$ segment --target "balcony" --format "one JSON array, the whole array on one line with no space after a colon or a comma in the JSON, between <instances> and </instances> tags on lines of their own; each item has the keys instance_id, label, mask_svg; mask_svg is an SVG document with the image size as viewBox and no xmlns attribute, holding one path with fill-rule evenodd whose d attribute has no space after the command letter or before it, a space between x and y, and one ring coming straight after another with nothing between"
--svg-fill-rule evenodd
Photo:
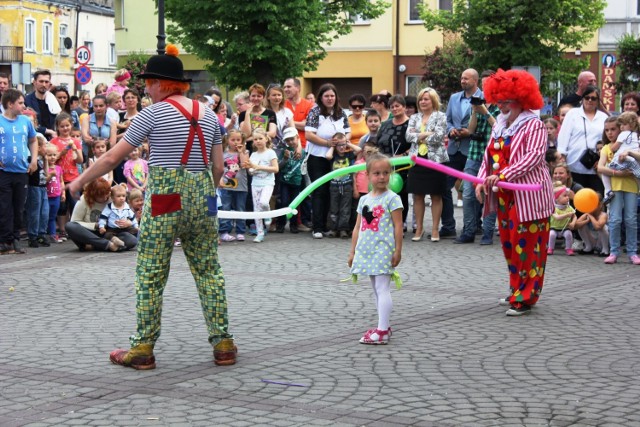
<instances>
[{"instance_id":1,"label":"balcony","mask_svg":"<svg viewBox=\"0 0 640 427\"><path fill-rule=\"evenodd\" d=\"M0 63L23 63L23 48L18 46L0 46Z\"/></svg>"}]
</instances>

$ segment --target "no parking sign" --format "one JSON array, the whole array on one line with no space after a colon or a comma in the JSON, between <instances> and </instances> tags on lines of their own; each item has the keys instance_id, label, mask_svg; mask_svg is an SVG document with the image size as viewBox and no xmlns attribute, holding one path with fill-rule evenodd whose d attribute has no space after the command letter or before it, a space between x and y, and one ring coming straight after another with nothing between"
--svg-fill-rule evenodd
<instances>
[{"instance_id":1,"label":"no parking sign","mask_svg":"<svg viewBox=\"0 0 640 427\"><path fill-rule=\"evenodd\" d=\"M84 85L90 82L92 77L92 73L89 67L88 67L84 65L79 67L78 67L75 72L75 78L78 83L82 85Z\"/></svg>"}]
</instances>

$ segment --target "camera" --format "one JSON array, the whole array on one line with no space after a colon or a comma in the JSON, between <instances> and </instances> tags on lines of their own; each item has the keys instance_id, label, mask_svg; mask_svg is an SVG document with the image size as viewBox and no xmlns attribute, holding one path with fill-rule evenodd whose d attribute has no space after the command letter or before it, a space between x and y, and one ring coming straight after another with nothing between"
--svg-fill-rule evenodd
<instances>
[{"instance_id":1,"label":"camera","mask_svg":"<svg viewBox=\"0 0 640 427\"><path fill-rule=\"evenodd\" d=\"M484 140L484 136L483 134L478 132L473 132L475 133L470 134L469 138L472 140L477 141L482 141Z\"/></svg>"},{"instance_id":2,"label":"camera","mask_svg":"<svg viewBox=\"0 0 640 427\"><path fill-rule=\"evenodd\" d=\"M484 99L480 97L472 96L470 102L471 105L475 105L477 106L485 104L485 100Z\"/></svg>"}]
</instances>

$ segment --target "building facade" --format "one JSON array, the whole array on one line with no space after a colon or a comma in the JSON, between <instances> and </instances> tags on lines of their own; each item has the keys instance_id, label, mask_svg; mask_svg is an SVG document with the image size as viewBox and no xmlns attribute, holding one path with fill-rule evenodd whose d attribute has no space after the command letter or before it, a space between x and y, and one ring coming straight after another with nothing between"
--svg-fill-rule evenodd
<instances>
[{"instance_id":1,"label":"building facade","mask_svg":"<svg viewBox=\"0 0 640 427\"><path fill-rule=\"evenodd\" d=\"M47 69L52 72L52 84L66 86L72 94L82 90L92 90L99 83L112 83L116 65L113 0L42 1L38 0L1 0L0 5L0 71L10 74L13 85L26 91L30 90L31 76L36 70ZM92 79L84 85L79 84L75 78L76 63L75 56L77 46L88 46L91 54L88 65L92 72Z\"/></svg>"},{"instance_id":2,"label":"building facade","mask_svg":"<svg viewBox=\"0 0 640 427\"><path fill-rule=\"evenodd\" d=\"M155 55L157 44L157 17L155 0L114 0L115 22L116 53L120 67L125 64L128 54L137 53L147 55ZM206 63L195 56L185 52L180 46L180 57L184 66L186 76L194 81L190 84L194 93L203 93L211 87L214 79L205 69ZM146 25L141 25L142 21Z\"/></svg>"},{"instance_id":3,"label":"building facade","mask_svg":"<svg viewBox=\"0 0 640 427\"><path fill-rule=\"evenodd\" d=\"M385 89L392 93L415 95L426 83L422 82L424 56L445 43L443 33L439 31L428 31L419 17L418 5L423 4L430 9L451 10L453 0L391 0L389 8L383 15L372 21L356 19L352 25L352 32L333 41L330 46L326 46L327 55L318 65L317 70L302 75L303 93L314 92L324 83L329 81L336 85L343 98L353 93L373 94ZM123 64L128 54L138 52L150 55L155 54L156 48L157 18L154 0L114 0L117 53L119 64ZM602 81L605 77L599 68L602 57L602 37L597 34L580 49L565 52L567 57L589 58L589 69L595 72ZM204 92L213 81L213 77L204 70L206 63L184 52L181 56L185 65L185 73L194 80L194 92ZM627 9L637 5L635 0L610 1L605 14L613 16L620 13L617 2L628 2ZM575 88L566 86L560 90L569 93ZM529 67L537 64L521 64ZM150 25L140 25L141 21Z\"/></svg>"},{"instance_id":4,"label":"building facade","mask_svg":"<svg viewBox=\"0 0 640 427\"><path fill-rule=\"evenodd\" d=\"M637 37L640 33L640 3L636 0L618 0L609 2L604 12L606 24L599 31L597 43L598 52L596 68L603 96L603 101L606 107L611 111L620 111L621 109L618 100L623 94L617 93L613 84L616 80L616 50L617 42L624 34L631 34Z\"/></svg>"}]
</instances>

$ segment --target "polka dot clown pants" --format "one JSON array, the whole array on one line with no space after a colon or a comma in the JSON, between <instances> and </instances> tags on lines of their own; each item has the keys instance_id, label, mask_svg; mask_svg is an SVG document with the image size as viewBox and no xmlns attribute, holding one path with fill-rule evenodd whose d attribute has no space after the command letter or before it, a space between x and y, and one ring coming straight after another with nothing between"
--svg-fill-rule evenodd
<instances>
[{"instance_id":1,"label":"polka dot clown pants","mask_svg":"<svg viewBox=\"0 0 640 427\"><path fill-rule=\"evenodd\" d=\"M519 308L523 305L532 306L537 302L543 288L544 274L547 256L547 248L550 230L548 218L519 223L513 192L500 190L497 194L498 200L498 216L500 238L509 273L509 282L511 294L509 300L512 306Z\"/></svg>"}]
</instances>

